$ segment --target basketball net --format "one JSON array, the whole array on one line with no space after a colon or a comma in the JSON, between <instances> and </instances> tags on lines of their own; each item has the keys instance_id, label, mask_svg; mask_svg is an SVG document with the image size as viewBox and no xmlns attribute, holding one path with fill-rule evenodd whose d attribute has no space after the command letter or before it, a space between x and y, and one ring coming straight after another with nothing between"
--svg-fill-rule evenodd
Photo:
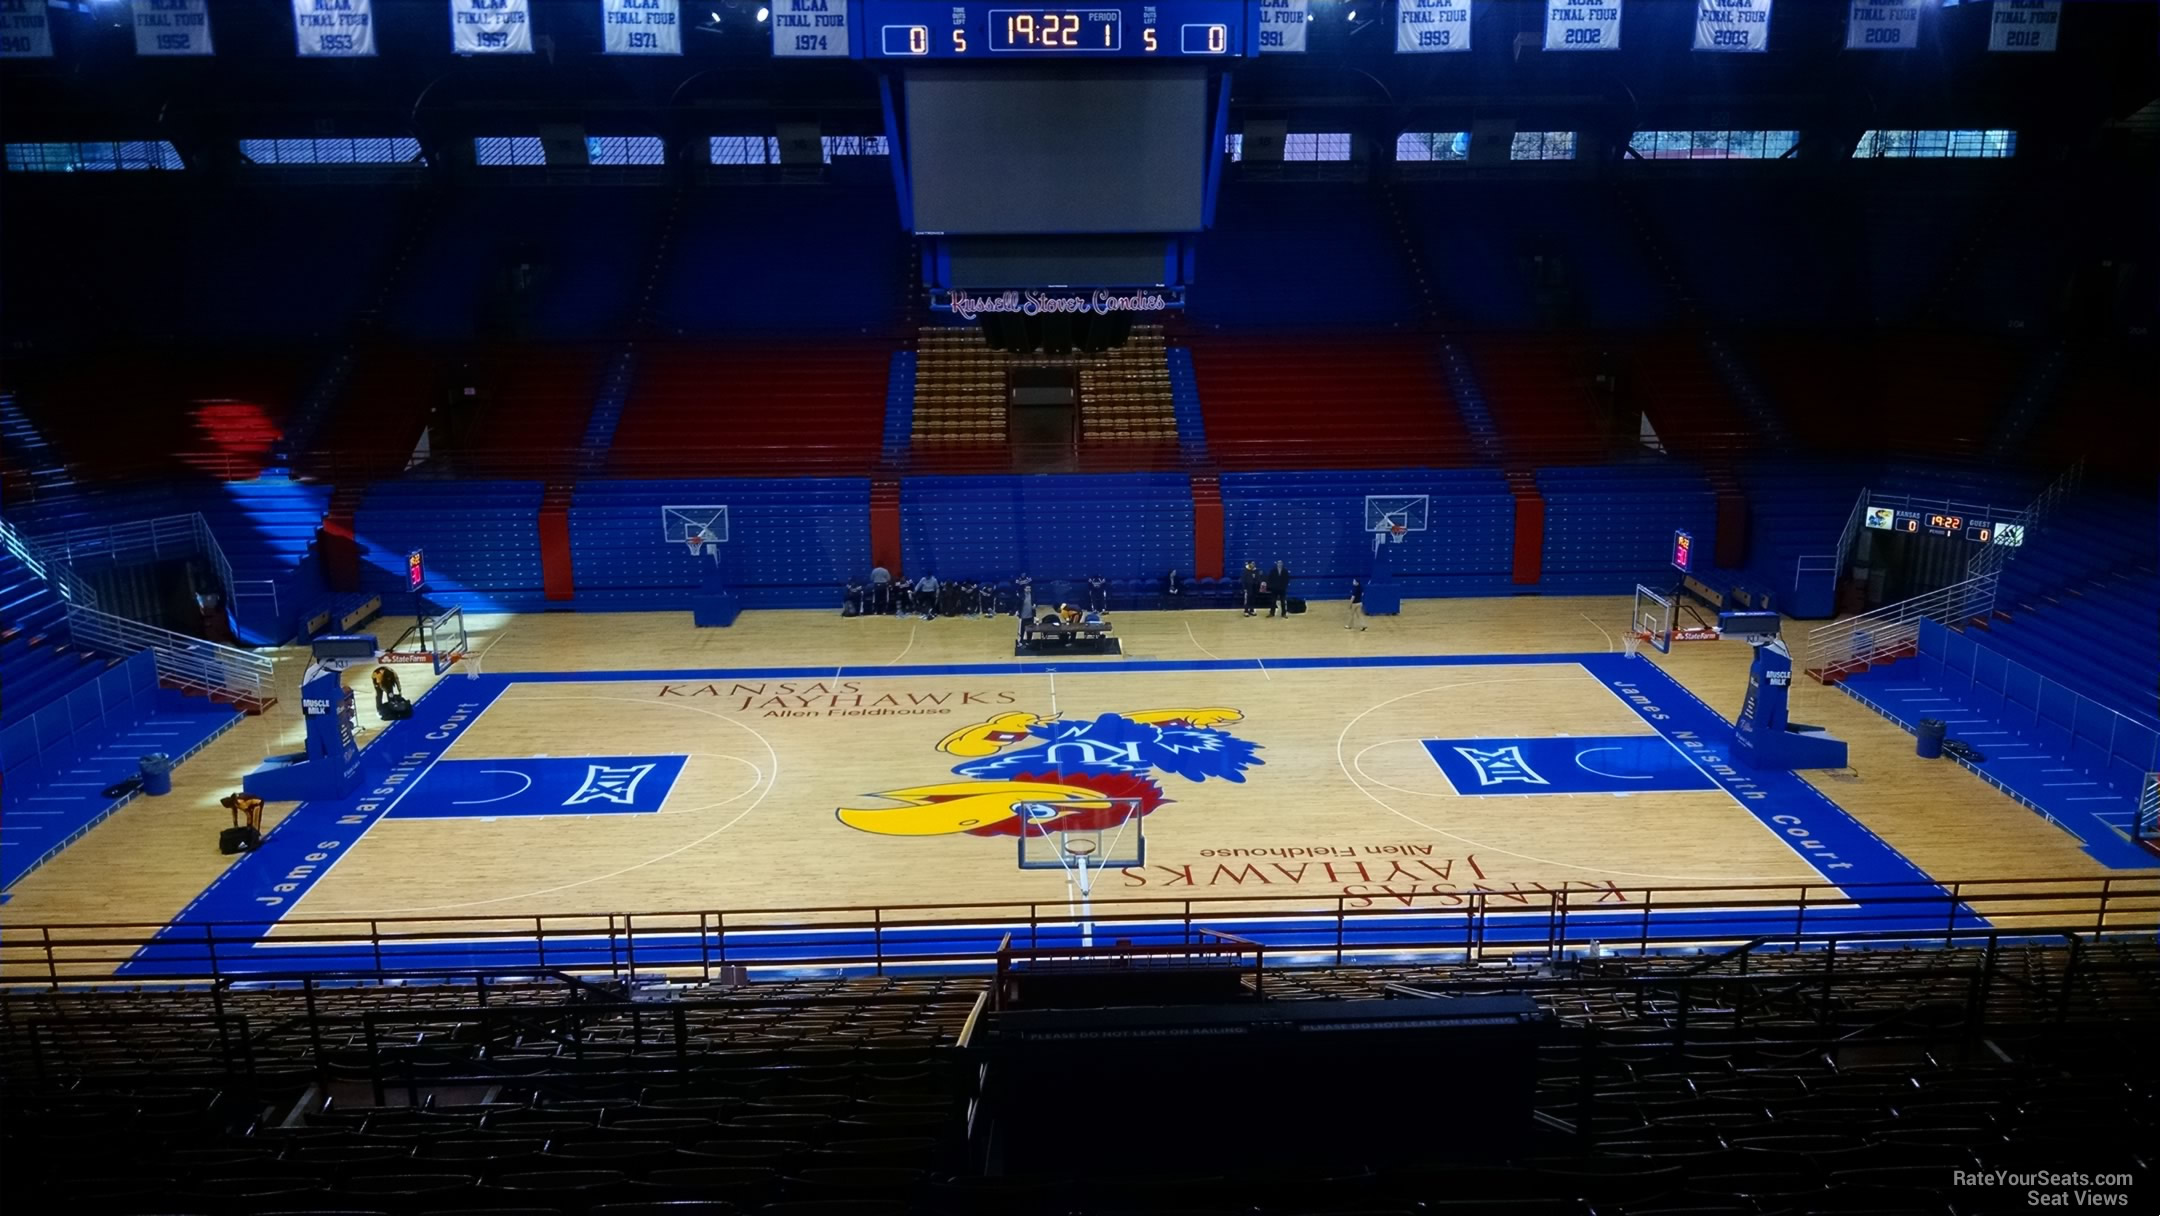
<instances>
[{"instance_id":1,"label":"basketball net","mask_svg":"<svg viewBox=\"0 0 2160 1216\"><path fill-rule=\"evenodd\" d=\"M689 553L694 557L700 555L705 542L704 533L696 531L687 534L686 541Z\"/></svg>"}]
</instances>

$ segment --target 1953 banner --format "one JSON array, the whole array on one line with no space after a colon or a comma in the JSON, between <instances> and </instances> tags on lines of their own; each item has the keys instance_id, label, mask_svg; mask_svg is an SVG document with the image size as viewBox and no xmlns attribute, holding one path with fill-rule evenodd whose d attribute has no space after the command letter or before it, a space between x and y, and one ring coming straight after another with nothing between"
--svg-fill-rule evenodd
<instances>
[{"instance_id":1,"label":"1953 banner","mask_svg":"<svg viewBox=\"0 0 2160 1216\"><path fill-rule=\"evenodd\" d=\"M372 0L293 0L296 50L299 57L366 57L376 55L372 7Z\"/></svg>"}]
</instances>

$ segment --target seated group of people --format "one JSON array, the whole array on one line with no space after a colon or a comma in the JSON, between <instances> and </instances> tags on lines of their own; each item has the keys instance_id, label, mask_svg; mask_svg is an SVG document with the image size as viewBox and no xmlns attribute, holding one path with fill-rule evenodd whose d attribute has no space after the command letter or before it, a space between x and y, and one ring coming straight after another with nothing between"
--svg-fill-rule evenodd
<instances>
[{"instance_id":1,"label":"seated group of people","mask_svg":"<svg viewBox=\"0 0 2160 1216\"><path fill-rule=\"evenodd\" d=\"M999 616L1009 610L1025 620L1034 618L1033 579L1024 571L1011 581L1009 596L1005 586L993 580L941 580L929 572L917 578L895 577L882 565L872 570L867 582L858 577L851 578L844 592L843 616L918 615L927 620L940 616ZM1109 580L1099 574L1087 577L1087 611L1099 613L1108 610Z\"/></svg>"}]
</instances>

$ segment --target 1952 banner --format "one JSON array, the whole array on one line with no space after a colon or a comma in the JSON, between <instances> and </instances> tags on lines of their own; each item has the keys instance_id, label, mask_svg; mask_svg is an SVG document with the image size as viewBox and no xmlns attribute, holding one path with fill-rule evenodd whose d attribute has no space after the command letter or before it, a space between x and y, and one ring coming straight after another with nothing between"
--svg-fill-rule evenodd
<instances>
[{"instance_id":1,"label":"1952 banner","mask_svg":"<svg viewBox=\"0 0 2160 1216\"><path fill-rule=\"evenodd\" d=\"M682 50L678 0L601 0L605 53L617 55L680 55Z\"/></svg>"},{"instance_id":2,"label":"1952 banner","mask_svg":"<svg viewBox=\"0 0 2160 1216\"><path fill-rule=\"evenodd\" d=\"M1309 21L1308 0L1260 0L1258 50L1262 53L1304 53L1306 49L1307 26Z\"/></svg>"},{"instance_id":3,"label":"1952 banner","mask_svg":"<svg viewBox=\"0 0 2160 1216\"><path fill-rule=\"evenodd\" d=\"M532 31L528 0L450 0L454 54L532 54Z\"/></svg>"},{"instance_id":4,"label":"1952 banner","mask_svg":"<svg viewBox=\"0 0 2160 1216\"><path fill-rule=\"evenodd\" d=\"M1620 49L1622 6L1620 0L1548 0L1543 48L1547 51L1600 51Z\"/></svg>"},{"instance_id":5,"label":"1952 banner","mask_svg":"<svg viewBox=\"0 0 2160 1216\"><path fill-rule=\"evenodd\" d=\"M1397 53L1439 53L1468 51L1472 48L1471 35L1472 0L1398 0Z\"/></svg>"},{"instance_id":6,"label":"1952 banner","mask_svg":"<svg viewBox=\"0 0 2160 1216\"><path fill-rule=\"evenodd\" d=\"M367 57L376 54L371 0L293 0L296 50L299 57Z\"/></svg>"},{"instance_id":7,"label":"1952 banner","mask_svg":"<svg viewBox=\"0 0 2160 1216\"><path fill-rule=\"evenodd\" d=\"M137 54L147 56L207 56L214 53L206 0L134 0L132 12Z\"/></svg>"},{"instance_id":8,"label":"1952 banner","mask_svg":"<svg viewBox=\"0 0 2160 1216\"><path fill-rule=\"evenodd\" d=\"M53 55L46 0L0 0L0 58L45 58Z\"/></svg>"},{"instance_id":9,"label":"1952 banner","mask_svg":"<svg viewBox=\"0 0 2160 1216\"><path fill-rule=\"evenodd\" d=\"M1992 52L2034 52L2051 53L2056 51L2063 6L2061 0L1996 0L1992 7L1988 50Z\"/></svg>"},{"instance_id":10,"label":"1952 banner","mask_svg":"<svg viewBox=\"0 0 2160 1216\"><path fill-rule=\"evenodd\" d=\"M1699 0L1693 49L1699 51L1726 52L1765 52L1768 48L1772 0Z\"/></svg>"},{"instance_id":11,"label":"1952 banner","mask_svg":"<svg viewBox=\"0 0 2160 1216\"><path fill-rule=\"evenodd\" d=\"M1923 5L1932 6L1934 0L1852 0L1849 11L1845 48L1859 50L1909 50L1917 46Z\"/></svg>"}]
</instances>

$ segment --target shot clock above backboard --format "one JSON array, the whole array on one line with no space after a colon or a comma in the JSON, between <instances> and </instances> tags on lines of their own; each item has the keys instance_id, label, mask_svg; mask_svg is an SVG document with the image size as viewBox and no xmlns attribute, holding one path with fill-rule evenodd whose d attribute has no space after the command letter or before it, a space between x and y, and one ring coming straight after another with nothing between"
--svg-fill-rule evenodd
<instances>
[{"instance_id":1,"label":"shot clock above backboard","mask_svg":"<svg viewBox=\"0 0 2160 1216\"><path fill-rule=\"evenodd\" d=\"M863 57L874 59L910 59L1012 61L1033 58L1110 58L1135 59L1230 58L1247 54L1247 27L1258 6L1245 0L1161 0L1157 3L1134 3L1026 5L1006 0L954 3L931 0L860 0ZM776 54L781 53L776 29Z\"/></svg>"}]
</instances>

